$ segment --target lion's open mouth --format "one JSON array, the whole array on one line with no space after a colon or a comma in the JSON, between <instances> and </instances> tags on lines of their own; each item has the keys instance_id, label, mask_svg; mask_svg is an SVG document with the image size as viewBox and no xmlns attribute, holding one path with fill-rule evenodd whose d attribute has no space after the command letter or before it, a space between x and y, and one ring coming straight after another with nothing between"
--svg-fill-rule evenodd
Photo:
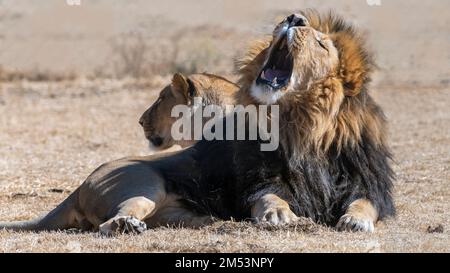
<instances>
[{"instance_id":1,"label":"lion's open mouth","mask_svg":"<svg viewBox=\"0 0 450 273\"><path fill-rule=\"evenodd\" d=\"M288 49L286 36L281 37L277 44L275 44L271 51L269 58L266 64L263 68L256 80L256 84L263 84L271 86L275 90L279 89L287 85L291 77L293 68L293 59Z\"/></svg>"}]
</instances>

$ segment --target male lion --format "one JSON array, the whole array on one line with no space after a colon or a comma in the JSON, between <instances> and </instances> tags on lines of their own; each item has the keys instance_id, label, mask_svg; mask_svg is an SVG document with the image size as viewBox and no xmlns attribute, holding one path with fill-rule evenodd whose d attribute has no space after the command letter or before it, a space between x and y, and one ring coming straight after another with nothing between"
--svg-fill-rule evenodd
<instances>
[{"instance_id":1,"label":"male lion","mask_svg":"<svg viewBox=\"0 0 450 273\"><path fill-rule=\"evenodd\" d=\"M385 120L381 110L368 94L367 85L373 64L356 30L340 18L331 14L323 15L310 11L289 16L276 27L270 41L259 43L242 63L238 102L245 104L278 104L280 115L280 144L277 150L269 152L260 151L260 141L200 141L192 147L169 155L122 159L105 164L92 173L83 184L62 203L45 217L32 221L1 223L0 227L18 230L50 230L74 227L83 228L96 228L107 234L132 230L141 231L147 226L178 224L198 226L211 222L212 216L223 219L253 219L280 225L294 221L300 216L309 217L318 222L335 226L340 230L373 231L376 221L395 213L391 194L393 173L389 165L389 154L385 139Z\"/></svg>"},{"instance_id":2,"label":"male lion","mask_svg":"<svg viewBox=\"0 0 450 273\"><path fill-rule=\"evenodd\" d=\"M174 145L178 145L184 148L192 145L197 141L193 140L174 140L171 133L171 128L177 117L171 117L171 111L175 105L193 105L194 98L201 98L206 105L216 105L221 107L234 104L234 96L240 87L230 81L222 77L216 75L205 73L186 76L180 73L176 73L173 77L171 85L166 86L160 93L158 99L144 112L139 121L143 128L146 137L149 141L151 149L164 150Z\"/></svg>"}]
</instances>

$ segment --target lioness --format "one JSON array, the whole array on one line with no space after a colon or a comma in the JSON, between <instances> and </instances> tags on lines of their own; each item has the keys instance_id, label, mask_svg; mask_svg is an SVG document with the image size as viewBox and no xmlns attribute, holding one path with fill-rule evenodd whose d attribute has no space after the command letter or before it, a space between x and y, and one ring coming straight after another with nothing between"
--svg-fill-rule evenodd
<instances>
[{"instance_id":1,"label":"lioness","mask_svg":"<svg viewBox=\"0 0 450 273\"><path fill-rule=\"evenodd\" d=\"M323 15L310 11L291 15L276 26L271 40L258 43L242 62L238 103L259 105L278 104L280 112L280 145L275 151L261 152L259 140L227 141L223 140L201 141L182 151L166 155L123 159L104 164L92 173L80 187L55 209L42 218L32 221L1 223L0 227L18 230L53 230L73 227L98 229L105 234L134 230L139 232L150 226L173 224L182 224L186 226L199 226L210 222L215 217L223 219L245 219L250 218L275 224L285 224L296 220L298 216L309 217L318 222L336 226L339 230L373 231L376 221L395 213L392 197L392 171L389 165L389 153L385 138L385 120L382 111L369 95L367 88L373 64L356 29L340 18L331 14Z\"/></svg>"},{"instance_id":2,"label":"lioness","mask_svg":"<svg viewBox=\"0 0 450 273\"><path fill-rule=\"evenodd\" d=\"M171 85L166 86L160 93L158 99L144 112L139 121L143 128L146 137L149 141L151 150L161 150L166 149L174 145L178 145L182 148L193 145L196 141L192 138L191 140L174 140L171 133L171 128L177 117L171 117L171 111L175 105L193 105L193 100L195 97L200 98L207 106L212 104L223 107L226 105L234 105L234 96L240 87L230 81L220 76L206 73L185 76L180 73L176 73L173 77Z\"/></svg>"}]
</instances>

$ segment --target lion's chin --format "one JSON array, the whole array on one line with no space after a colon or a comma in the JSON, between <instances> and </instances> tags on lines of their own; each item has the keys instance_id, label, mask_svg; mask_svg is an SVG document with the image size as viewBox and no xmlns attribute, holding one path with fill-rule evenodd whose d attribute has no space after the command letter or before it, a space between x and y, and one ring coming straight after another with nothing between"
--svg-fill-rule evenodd
<instances>
[{"instance_id":1,"label":"lion's chin","mask_svg":"<svg viewBox=\"0 0 450 273\"><path fill-rule=\"evenodd\" d=\"M285 93L283 89L275 90L271 87L267 85L261 84L254 82L251 87L250 89L250 93L252 97L258 101L259 103L267 105L275 104Z\"/></svg>"}]
</instances>

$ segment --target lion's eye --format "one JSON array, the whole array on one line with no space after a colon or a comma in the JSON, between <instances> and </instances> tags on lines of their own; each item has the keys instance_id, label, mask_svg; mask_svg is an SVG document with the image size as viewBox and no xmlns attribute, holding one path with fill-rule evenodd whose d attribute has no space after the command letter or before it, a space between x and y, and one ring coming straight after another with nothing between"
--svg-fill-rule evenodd
<instances>
[{"instance_id":1,"label":"lion's eye","mask_svg":"<svg viewBox=\"0 0 450 273\"><path fill-rule=\"evenodd\" d=\"M328 49L325 45L322 40L318 39L317 40L317 41L322 48L328 51Z\"/></svg>"}]
</instances>

